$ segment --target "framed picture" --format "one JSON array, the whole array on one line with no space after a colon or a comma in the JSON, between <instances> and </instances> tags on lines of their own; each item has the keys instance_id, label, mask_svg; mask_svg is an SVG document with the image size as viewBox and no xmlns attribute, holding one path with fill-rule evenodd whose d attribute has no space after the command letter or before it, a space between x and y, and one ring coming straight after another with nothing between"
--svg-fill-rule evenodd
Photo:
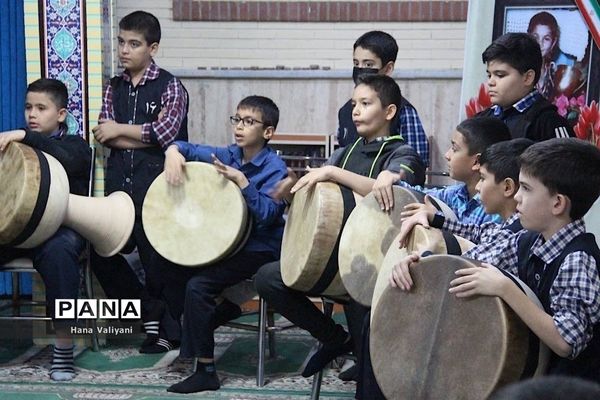
<instances>
[{"instance_id":1,"label":"framed picture","mask_svg":"<svg viewBox=\"0 0 600 400\"><path fill-rule=\"evenodd\" d=\"M540 45L543 58L542 68L537 88L547 98L556 105L560 114L572 121L576 121L580 108L594 100L598 101L600 93L600 51L592 39L582 15L573 1L569 0L496 0L493 30L493 40L504 33L515 32L527 32L533 35Z\"/></svg>"}]
</instances>

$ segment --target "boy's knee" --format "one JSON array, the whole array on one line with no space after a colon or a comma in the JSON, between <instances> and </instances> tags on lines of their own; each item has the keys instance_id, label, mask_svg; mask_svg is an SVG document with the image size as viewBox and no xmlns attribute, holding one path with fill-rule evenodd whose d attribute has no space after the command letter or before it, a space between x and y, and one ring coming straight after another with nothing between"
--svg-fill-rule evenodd
<instances>
[{"instance_id":1,"label":"boy's knee","mask_svg":"<svg viewBox=\"0 0 600 400\"><path fill-rule=\"evenodd\" d=\"M39 255L41 258L54 257L65 257L77 260L83 251L85 242L83 238L74 231L64 228L60 228L60 230L52 237L46 241L41 250Z\"/></svg>"},{"instance_id":2,"label":"boy's knee","mask_svg":"<svg viewBox=\"0 0 600 400\"><path fill-rule=\"evenodd\" d=\"M270 263L263 265L257 272L254 279L254 284L257 291L261 296L267 295L267 294L272 292L278 287L283 285L281 282L280 263L279 261L275 261Z\"/></svg>"}]
</instances>

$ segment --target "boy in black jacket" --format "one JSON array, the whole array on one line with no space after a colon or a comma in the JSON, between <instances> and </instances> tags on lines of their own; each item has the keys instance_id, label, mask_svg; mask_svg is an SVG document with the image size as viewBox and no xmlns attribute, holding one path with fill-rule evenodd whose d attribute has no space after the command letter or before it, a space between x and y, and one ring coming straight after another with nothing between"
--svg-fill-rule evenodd
<instances>
[{"instance_id":1,"label":"boy in black jacket","mask_svg":"<svg viewBox=\"0 0 600 400\"><path fill-rule=\"evenodd\" d=\"M71 193L81 195L87 195L89 180L89 169L91 162L91 151L85 140L78 135L68 135L66 124L68 92L66 86L60 81L52 79L39 79L28 86L25 105L26 129L0 133L0 156L12 142L20 142L42 151L56 158L64 168L67 174ZM49 315L54 316L55 299L74 299L78 297L80 278L80 267L79 258L85 246L85 241L77 232L65 227L60 227L54 235L37 247L30 249L4 248L0 246L0 264L19 257L30 257L34 266L40 274L45 284L47 308ZM53 361L50 373L51 380L61 381L72 380L75 375L73 364L73 341L70 332L70 323L63 320L55 320L54 325L56 332Z\"/></svg>"},{"instance_id":2,"label":"boy in black jacket","mask_svg":"<svg viewBox=\"0 0 600 400\"><path fill-rule=\"evenodd\" d=\"M482 111L479 115L499 117L508 126L513 138L525 137L534 141L539 141L559 137L575 137L574 133L566 120L557 113L557 109L534 88L539 79L542 62L542 57L539 45L533 37L526 33L507 33L497 38L482 54L483 62L487 64L488 85L489 93L493 106L486 110Z\"/></svg>"},{"instance_id":3,"label":"boy in black jacket","mask_svg":"<svg viewBox=\"0 0 600 400\"><path fill-rule=\"evenodd\" d=\"M359 78L352 97L352 117L360 137L353 145L338 149L332 155L324 167L312 169L299 180L291 171L289 176L278 185L276 196L292 201L294 193L304 186L309 188L318 182L331 181L347 187L359 194L365 196L371 191L377 175L383 170L387 170L398 173L398 177L412 184L423 184L425 167L415 150L404 143L400 136L389 136L402 101L400 89L393 79L385 75L364 75ZM306 330L324 345L307 363L302 375L308 377L319 371L334 358L352 350L359 355L361 323L368 309L351 300L345 308L350 334L332 319L324 315L311 301L307 296L317 296L321 293L307 293L289 288L283 283L279 261L264 265L255 275L255 285L259 294L278 312L298 326Z\"/></svg>"}]
</instances>

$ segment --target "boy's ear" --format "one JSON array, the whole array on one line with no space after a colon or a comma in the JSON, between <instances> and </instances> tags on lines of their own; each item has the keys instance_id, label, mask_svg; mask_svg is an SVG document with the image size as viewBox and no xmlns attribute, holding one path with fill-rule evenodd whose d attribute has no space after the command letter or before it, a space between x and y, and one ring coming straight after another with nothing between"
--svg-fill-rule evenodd
<instances>
[{"instance_id":1,"label":"boy's ear","mask_svg":"<svg viewBox=\"0 0 600 400\"><path fill-rule=\"evenodd\" d=\"M571 206L571 201L568 196L561 194L554 195L555 199L552 209L553 215L557 216L566 215L568 216L570 214Z\"/></svg>"},{"instance_id":2,"label":"boy's ear","mask_svg":"<svg viewBox=\"0 0 600 400\"><path fill-rule=\"evenodd\" d=\"M66 108L62 108L58 110L58 121L59 123L63 123L66 119L67 115L67 110Z\"/></svg>"},{"instance_id":3,"label":"boy's ear","mask_svg":"<svg viewBox=\"0 0 600 400\"><path fill-rule=\"evenodd\" d=\"M531 69L527 71L526 71L524 75L523 74L524 80L524 84L527 86L533 86L534 84L535 79L536 75L534 71Z\"/></svg>"},{"instance_id":4,"label":"boy's ear","mask_svg":"<svg viewBox=\"0 0 600 400\"><path fill-rule=\"evenodd\" d=\"M480 161L481 153L476 153L474 156L474 162L473 160L472 170L475 171L479 171L480 167Z\"/></svg>"},{"instance_id":5,"label":"boy's ear","mask_svg":"<svg viewBox=\"0 0 600 400\"><path fill-rule=\"evenodd\" d=\"M391 104L387 106L385 112L385 118L387 121L391 121L394 117L396 114L397 110L397 106L395 104Z\"/></svg>"},{"instance_id":6,"label":"boy's ear","mask_svg":"<svg viewBox=\"0 0 600 400\"><path fill-rule=\"evenodd\" d=\"M154 42L149 46L150 48L150 52L152 57L156 56L157 53L159 48L159 44L158 42Z\"/></svg>"},{"instance_id":7,"label":"boy's ear","mask_svg":"<svg viewBox=\"0 0 600 400\"><path fill-rule=\"evenodd\" d=\"M505 178L503 182L504 188L503 186L504 197L509 198L514 197L518 189L518 187L514 180L511 178Z\"/></svg>"},{"instance_id":8,"label":"boy's ear","mask_svg":"<svg viewBox=\"0 0 600 400\"><path fill-rule=\"evenodd\" d=\"M275 129L273 126L269 126L265 128L262 135L265 140L270 140L272 137L274 133Z\"/></svg>"},{"instance_id":9,"label":"boy's ear","mask_svg":"<svg viewBox=\"0 0 600 400\"><path fill-rule=\"evenodd\" d=\"M383 74L391 77L392 74L394 69L395 63L394 61L390 61L384 65L381 71L382 71Z\"/></svg>"}]
</instances>

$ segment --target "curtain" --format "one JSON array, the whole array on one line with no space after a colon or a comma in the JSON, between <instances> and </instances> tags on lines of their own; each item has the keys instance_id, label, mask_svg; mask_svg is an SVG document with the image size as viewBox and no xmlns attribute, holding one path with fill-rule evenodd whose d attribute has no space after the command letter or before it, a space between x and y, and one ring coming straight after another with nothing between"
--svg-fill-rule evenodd
<instances>
[{"instance_id":1,"label":"curtain","mask_svg":"<svg viewBox=\"0 0 600 400\"><path fill-rule=\"evenodd\" d=\"M22 0L0 0L0 132L25 126L24 113L25 92L27 83L26 76L24 19L24 5ZM10 273L0 273L0 296L12 293ZM23 293L31 293L31 279L30 274L22 274L21 284Z\"/></svg>"}]
</instances>

